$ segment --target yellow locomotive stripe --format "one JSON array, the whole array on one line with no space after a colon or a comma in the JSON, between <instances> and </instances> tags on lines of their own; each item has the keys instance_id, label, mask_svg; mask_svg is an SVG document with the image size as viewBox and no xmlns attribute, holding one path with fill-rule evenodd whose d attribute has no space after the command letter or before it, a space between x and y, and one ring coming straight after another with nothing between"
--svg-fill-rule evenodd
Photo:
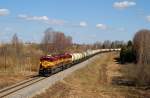
<instances>
[{"instance_id":1,"label":"yellow locomotive stripe","mask_svg":"<svg viewBox=\"0 0 150 98\"><path fill-rule=\"evenodd\" d=\"M55 63L53 62L52 62L45 61L41 62L41 65L45 68L50 67L55 65Z\"/></svg>"},{"instance_id":2,"label":"yellow locomotive stripe","mask_svg":"<svg viewBox=\"0 0 150 98\"><path fill-rule=\"evenodd\" d=\"M63 63L71 61L71 59L69 58L65 58L67 59L62 59L55 61L51 62L47 61L43 61L39 63L45 68L52 67L59 65L61 63Z\"/></svg>"}]
</instances>

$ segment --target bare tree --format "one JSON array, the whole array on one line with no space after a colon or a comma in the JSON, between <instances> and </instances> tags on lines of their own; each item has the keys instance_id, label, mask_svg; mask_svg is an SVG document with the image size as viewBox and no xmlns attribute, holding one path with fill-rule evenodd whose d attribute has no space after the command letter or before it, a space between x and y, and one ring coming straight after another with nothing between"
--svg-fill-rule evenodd
<instances>
[{"instance_id":1,"label":"bare tree","mask_svg":"<svg viewBox=\"0 0 150 98\"><path fill-rule=\"evenodd\" d=\"M0 48L0 55L2 58L1 63L1 67L4 66L4 71L6 71L7 67L7 56L8 58L7 46L2 44L2 46Z\"/></svg>"},{"instance_id":2,"label":"bare tree","mask_svg":"<svg viewBox=\"0 0 150 98\"><path fill-rule=\"evenodd\" d=\"M133 45L134 53L136 57L136 62L138 63L137 65L137 69L138 73L137 71L138 75L137 73L138 78L137 79L139 84L142 85L148 85L150 82L150 77L149 79L150 75L149 70L150 70L149 66L150 62L150 42L149 44L150 40L150 30L142 30L138 31L135 35L133 39Z\"/></svg>"},{"instance_id":3,"label":"bare tree","mask_svg":"<svg viewBox=\"0 0 150 98\"><path fill-rule=\"evenodd\" d=\"M41 47L42 45L42 49L47 55L47 53L52 52L53 48L52 44L53 46L54 32L52 28L48 28L44 33L44 38L43 36Z\"/></svg>"},{"instance_id":4,"label":"bare tree","mask_svg":"<svg viewBox=\"0 0 150 98\"><path fill-rule=\"evenodd\" d=\"M68 47L72 44L72 37L68 36L67 37L64 33L60 32L55 32L54 43L55 48L56 50L61 52L62 50L62 52Z\"/></svg>"},{"instance_id":5,"label":"bare tree","mask_svg":"<svg viewBox=\"0 0 150 98\"><path fill-rule=\"evenodd\" d=\"M16 55L16 56L20 56L23 46L22 42L21 41L18 37L17 34L14 34L12 37L11 44L12 42L12 48L13 48Z\"/></svg>"},{"instance_id":6,"label":"bare tree","mask_svg":"<svg viewBox=\"0 0 150 98\"><path fill-rule=\"evenodd\" d=\"M111 41L107 40L106 39L103 43L103 48L111 48Z\"/></svg>"},{"instance_id":7,"label":"bare tree","mask_svg":"<svg viewBox=\"0 0 150 98\"><path fill-rule=\"evenodd\" d=\"M60 51L64 50L65 44L65 37L64 33L60 32L55 32L54 43L55 49L56 51Z\"/></svg>"},{"instance_id":8,"label":"bare tree","mask_svg":"<svg viewBox=\"0 0 150 98\"><path fill-rule=\"evenodd\" d=\"M54 31L50 28L49 28L45 31L44 36L42 42L42 48L45 52L47 54L48 53L52 53L53 51L53 53L65 51L64 50L72 44L72 37L68 36L67 36L62 32Z\"/></svg>"},{"instance_id":9,"label":"bare tree","mask_svg":"<svg viewBox=\"0 0 150 98\"><path fill-rule=\"evenodd\" d=\"M12 45L16 47L17 47L19 43L19 39L17 35L18 34L14 34L12 38Z\"/></svg>"},{"instance_id":10,"label":"bare tree","mask_svg":"<svg viewBox=\"0 0 150 98\"><path fill-rule=\"evenodd\" d=\"M134 44L134 49L136 57L136 61L140 64L150 64L150 43L149 45L150 39L150 31L148 30L142 30L138 31L135 35L133 40Z\"/></svg>"}]
</instances>

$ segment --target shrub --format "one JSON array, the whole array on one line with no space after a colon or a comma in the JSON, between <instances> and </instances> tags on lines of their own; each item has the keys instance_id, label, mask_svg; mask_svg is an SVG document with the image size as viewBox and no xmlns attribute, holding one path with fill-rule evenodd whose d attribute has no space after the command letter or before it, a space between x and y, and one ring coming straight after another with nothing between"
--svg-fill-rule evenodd
<instances>
[{"instance_id":1,"label":"shrub","mask_svg":"<svg viewBox=\"0 0 150 98\"><path fill-rule=\"evenodd\" d=\"M120 56L120 60L122 64L128 62L133 62L135 59L134 53L133 52L132 43L130 40L127 45L122 47L121 49Z\"/></svg>"}]
</instances>

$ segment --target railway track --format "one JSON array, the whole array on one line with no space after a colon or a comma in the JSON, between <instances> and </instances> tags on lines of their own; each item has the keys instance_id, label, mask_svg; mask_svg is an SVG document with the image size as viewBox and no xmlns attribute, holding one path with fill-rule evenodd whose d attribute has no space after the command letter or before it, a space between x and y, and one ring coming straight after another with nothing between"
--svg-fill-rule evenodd
<instances>
[{"instance_id":1,"label":"railway track","mask_svg":"<svg viewBox=\"0 0 150 98\"><path fill-rule=\"evenodd\" d=\"M47 77L36 77L29 79L18 83L13 85L0 90L0 98L3 98L19 90L31 85L40 81L46 78Z\"/></svg>"}]
</instances>

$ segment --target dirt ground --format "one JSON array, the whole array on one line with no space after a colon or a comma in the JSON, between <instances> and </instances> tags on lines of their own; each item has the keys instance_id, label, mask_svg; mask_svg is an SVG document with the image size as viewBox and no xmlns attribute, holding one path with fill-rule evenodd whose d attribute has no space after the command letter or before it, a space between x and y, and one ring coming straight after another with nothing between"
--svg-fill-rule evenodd
<instances>
[{"instance_id":1,"label":"dirt ground","mask_svg":"<svg viewBox=\"0 0 150 98\"><path fill-rule=\"evenodd\" d=\"M16 83L27 79L30 78L36 74L34 73L25 73L27 74L23 73L25 74L21 73L17 73L13 74L15 73L11 73L5 72L7 73L3 72L0 72L0 89L4 88L5 87L9 86Z\"/></svg>"},{"instance_id":2,"label":"dirt ground","mask_svg":"<svg viewBox=\"0 0 150 98\"><path fill-rule=\"evenodd\" d=\"M78 70L68 77L64 79L64 80L57 83L48 89L47 88L46 92L36 96L33 98L150 98L150 94L149 93L150 91L147 91L138 89L134 86L130 86L131 83L132 85L132 81L130 82L129 80L128 86L122 85L117 85L117 83L123 84L125 81L125 85L127 80L125 79L122 81L118 82L120 78L122 78L121 79L125 77L121 70L125 70L124 67L124 65L119 64L115 58L118 57L119 53L113 52L111 53L106 53L99 55L99 57L95 59L95 61L90 63L88 66L79 70Z\"/></svg>"}]
</instances>

